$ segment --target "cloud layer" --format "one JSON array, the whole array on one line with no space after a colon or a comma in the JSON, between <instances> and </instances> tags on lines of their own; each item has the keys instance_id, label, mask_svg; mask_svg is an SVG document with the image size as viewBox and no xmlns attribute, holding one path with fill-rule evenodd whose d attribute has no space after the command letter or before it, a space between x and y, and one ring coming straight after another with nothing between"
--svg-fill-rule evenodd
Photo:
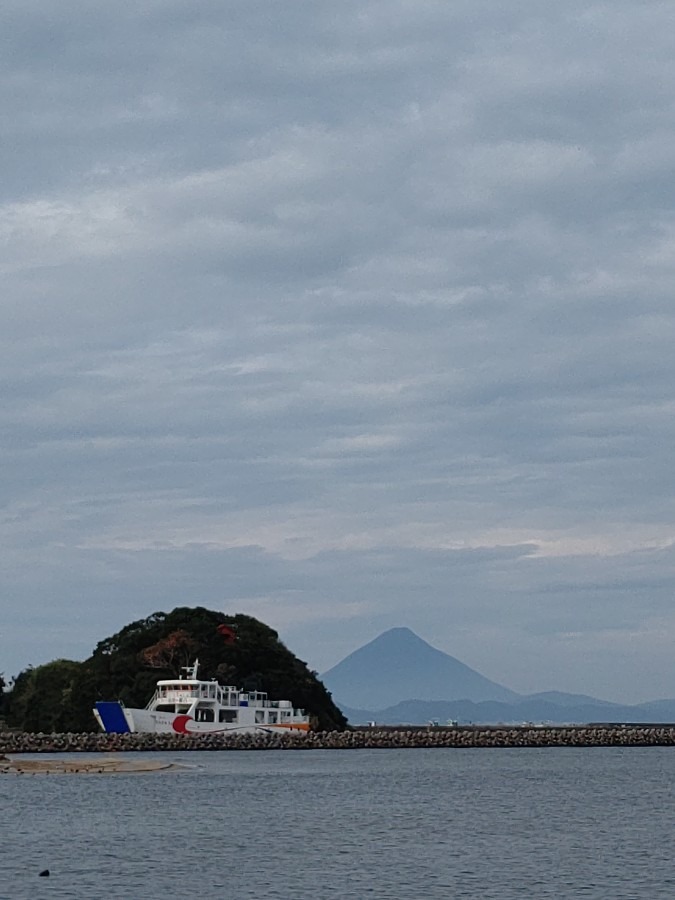
<instances>
[{"instance_id":1,"label":"cloud layer","mask_svg":"<svg viewBox=\"0 0 675 900\"><path fill-rule=\"evenodd\" d=\"M134 618L184 602L258 615L279 629L288 644L320 671L388 626L405 625L515 690L578 690L627 701L674 694L675 564L672 490L675 225L673 194L675 43L672 8L661 2L482 3L345 0L339 8L298 0L283 3L151 0L104 7L67 0L51 10L27 1L5 3L2 15L0 246L0 437L4 472L0 484L0 667L8 674L57 656L85 656L97 640Z\"/></svg>"}]
</instances>

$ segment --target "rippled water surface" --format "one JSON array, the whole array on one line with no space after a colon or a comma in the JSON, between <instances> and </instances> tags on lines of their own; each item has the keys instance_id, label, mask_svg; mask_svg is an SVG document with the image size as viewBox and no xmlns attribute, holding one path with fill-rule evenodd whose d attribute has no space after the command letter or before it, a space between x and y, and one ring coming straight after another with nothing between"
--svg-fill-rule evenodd
<instances>
[{"instance_id":1,"label":"rippled water surface","mask_svg":"<svg viewBox=\"0 0 675 900\"><path fill-rule=\"evenodd\" d=\"M15 900L23 898L174 897L283 898L287 900L334 898L632 898L675 897L673 780L675 749L587 749L310 751L171 754L168 758L191 767L178 772L131 775L4 776L0 778L0 897ZM37 877L43 868L50 868L50 878Z\"/></svg>"}]
</instances>

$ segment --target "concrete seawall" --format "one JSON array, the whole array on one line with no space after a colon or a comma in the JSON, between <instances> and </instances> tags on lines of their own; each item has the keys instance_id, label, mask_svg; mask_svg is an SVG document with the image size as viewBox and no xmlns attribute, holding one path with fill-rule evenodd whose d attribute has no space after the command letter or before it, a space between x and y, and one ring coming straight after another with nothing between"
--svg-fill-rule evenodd
<instances>
[{"instance_id":1,"label":"concrete seawall","mask_svg":"<svg viewBox=\"0 0 675 900\"><path fill-rule=\"evenodd\" d=\"M260 750L434 748L597 747L675 746L675 725L630 726L592 725L587 726L535 727L461 727L453 728L433 727L367 728L341 732L314 732L307 735L287 734L276 735L258 734L244 734L224 736L199 736L160 734L56 734L0 732L0 754L83 752L225 750Z\"/></svg>"}]
</instances>

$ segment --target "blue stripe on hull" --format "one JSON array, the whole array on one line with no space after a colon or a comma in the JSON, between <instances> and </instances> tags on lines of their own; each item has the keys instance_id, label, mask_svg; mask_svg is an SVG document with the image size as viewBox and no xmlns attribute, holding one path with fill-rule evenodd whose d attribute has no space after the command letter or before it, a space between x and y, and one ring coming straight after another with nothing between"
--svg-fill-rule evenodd
<instances>
[{"instance_id":1,"label":"blue stripe on hull","mask_svg":"<svg viewBox=\"0 0 675 900\"><path fill-rule=\"evenodd\" d=\"M124 715L123 708L119 702L109 702L100 701L96 702L96 709L100 716L106 733L129 733L130 729Z\"/></svg>"}]
</instances>

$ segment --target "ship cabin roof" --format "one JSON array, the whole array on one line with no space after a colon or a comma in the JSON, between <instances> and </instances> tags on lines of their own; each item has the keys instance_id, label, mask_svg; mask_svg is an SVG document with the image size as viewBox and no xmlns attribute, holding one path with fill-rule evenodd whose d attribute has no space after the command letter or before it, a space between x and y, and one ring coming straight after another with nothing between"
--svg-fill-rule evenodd
<instances>
[{"instance_id":1,"label":"ship cabin roof","mask_svg":"<svg viewBox=\"0 0 675 900\"><path fill-rule=\"evenodd\" d=\"M225 706L238 706L245 705L249 706L287 709L292 707L292 702L288 700L269 700L267 693L255 691L243 691L235 686L222 686L216 681L202 681L194 679L166 679L157 682L157 688L153 699L157 701L184 701L189 699L210 700Z\"/></svg>"}]
</instances>

